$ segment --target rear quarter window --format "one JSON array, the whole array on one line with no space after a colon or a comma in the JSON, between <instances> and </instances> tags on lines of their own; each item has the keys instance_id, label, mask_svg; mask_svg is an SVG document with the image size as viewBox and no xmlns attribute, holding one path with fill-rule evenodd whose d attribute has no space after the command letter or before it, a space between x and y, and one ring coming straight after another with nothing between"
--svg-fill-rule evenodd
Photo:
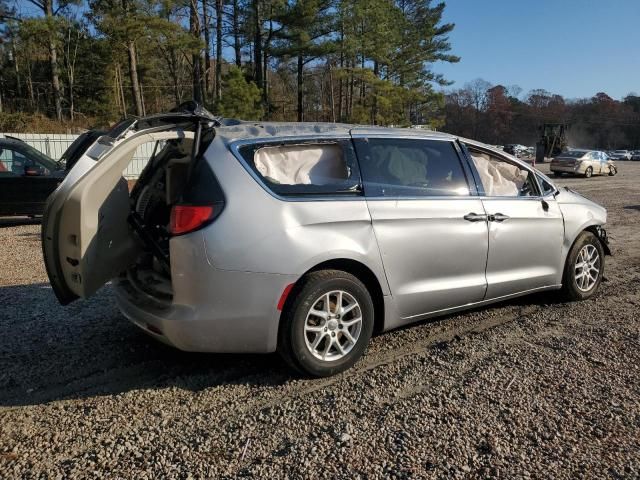
<instances>
[{"instance_id":1,"label":"rear quarter window","mask_svg":"<svg viewBox=\"0 0 640 480\"><path fill-rule=\"evenodd\" d=\"M361 194L359 169L350 140L344 140L321 142L258 143L243 146L238 150L251 170L268 188L279 195L290 196L319 195L357 195Z\"/></svg>"}]
</instances>

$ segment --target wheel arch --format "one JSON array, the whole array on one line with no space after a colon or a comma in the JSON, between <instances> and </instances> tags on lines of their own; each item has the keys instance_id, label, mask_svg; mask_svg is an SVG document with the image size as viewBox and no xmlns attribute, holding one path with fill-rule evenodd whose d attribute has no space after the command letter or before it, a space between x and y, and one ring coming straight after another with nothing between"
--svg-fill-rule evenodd
<instances>
[{"instance_id":1,"label":"wheel arch","mask_svg":"<svg viewBox=\"0 0 640 480\"><path fill-rule=\"evenodd\" d=\"M384 296L381 284L374 272L362 262L347 258L336 258L319 263L310 268L301 275L295 283L283 306L279 322L279 328L282 321L282 316L294 301L297 288L303 278L310 273L322 270L340 270L351 274L358 278L365 285L371 296L374 307L374 333L378 333L384 331L385 319L385 313Z\"/></svg>"},{"instance_id":2,"label":"wheel arch","mask_svg":"<svg viewBox=\"0 0 640 480\"><path fill-rule=\"evenodd\" d=\"M592 233L596 236L600 242L606 255L612 256L612 252L608 242L607 232L603 229L601 225L591 225L587 227L582 231L588 231Z\"/></svg>"}]
</instances>

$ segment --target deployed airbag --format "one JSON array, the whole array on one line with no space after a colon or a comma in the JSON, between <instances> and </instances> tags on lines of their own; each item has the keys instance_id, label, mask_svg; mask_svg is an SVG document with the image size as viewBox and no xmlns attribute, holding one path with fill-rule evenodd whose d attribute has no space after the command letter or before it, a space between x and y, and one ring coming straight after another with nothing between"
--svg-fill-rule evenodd
<instances>
[{"instance_id":1,"label":"deployed airbag","mask_svg":"<svg viewBox=\"0 0 640 480\"><path fill-rule=\"evenodd\" d=\"M486 196L510 196L517 197L527 180L528 172L514 165L509 164L505 162L493 160L489 155L473 152L472 157L481 179L485 192Z\"/></svg>"},{"instance_id":2,"label":"deployed airbag","mask_svg":"<svg viewBox=\"0 0 640 480\"><path fill-rule=\"evenodd\" d=\"M315 185L325 185L343 181L348 179L349 173L341 147L335 144L327 144L325 145L297 145L265 147L258 149L255 153L254 161L257 171L271 183L290 185L310 184Z\"/></svg>"}]
</instances>

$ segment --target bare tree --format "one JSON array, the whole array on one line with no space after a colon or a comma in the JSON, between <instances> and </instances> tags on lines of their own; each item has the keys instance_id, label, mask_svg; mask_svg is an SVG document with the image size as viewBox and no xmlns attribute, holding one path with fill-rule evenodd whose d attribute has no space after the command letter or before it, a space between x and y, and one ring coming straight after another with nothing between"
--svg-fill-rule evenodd
<instances>
[{"instance_id":1,"label":"bare tree","mask_svg":"<svg viewBox=\"0 0 640 480\"><path fill-rule=\"evenodd\" d=\"M53 92L53 96L55 108L56 117L60 122L62 119L62 97L59 77L58 66L57 51L55 39L53 32L49 32L48 45L51 82ZM53 2L54 0L26 0L42 10L47 20L50 21L60 12L60 6L54 13Z\"/></svg>"}]
</instances>

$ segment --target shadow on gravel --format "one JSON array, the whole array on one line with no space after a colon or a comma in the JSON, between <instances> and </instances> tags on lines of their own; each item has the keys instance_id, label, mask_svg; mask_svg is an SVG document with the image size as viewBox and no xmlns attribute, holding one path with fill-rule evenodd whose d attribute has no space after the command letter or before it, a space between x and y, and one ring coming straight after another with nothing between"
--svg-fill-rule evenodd
<instances>
[{"instance_id":1,"label":"shadow on gravel","mask_svg":"<svg viewBox=\"0 0 640 480\"><path fill-rule=\"evenodd\" d=\"M66 307L59 306L48 283L0 287L0 407L35 405L57 400L119 394L133 390L174 388L197 391L225 384L278 385L291 379L291 372L277 355L250 355L204 354L183 352L164 345L148 337L120 314L110 293L110 287L106 287L91 299L77 301Z\"/></svg>"},{"instance_id":2,"label":"shadow on gravel","mask_svg":"<svg viewBox=\"0 0 640 480\"><path fill-rule=\"evenodd\" d=\"M626 210L636 210L640 211L640 205L629 205L622 207Z\"/></svg>"},{"instance_id":3,"label":"shadow on gravel","mask_svg":"<svg viewBox=\"0 0 640 480\"><path fill-rule=\"evenodd\" d=\"M110 286L104 288L89 300L79 300L66 307L59 306L48 283L0 287L0 406L8 407L40 404L61 399L78 399L104 395L114 395L142 389L156 390L174 388L195 392L221 385L234 384L273 386L292 380L292 372L277 355L206 354L183 352L162 344L148 337L120 314L111 295ZM475 310L489 312L493 309L542 305L554 302L548 293L523 297ZM445 321L465 313L453 314L423 321L417 324ZM416 323L399 329L415 328Z\"/></svg>"},{"instance_id":4,"label":"shadow on gravel","mask_svg":"<svg viewBox=\"0 0 640 480\"><path fill-rule=\"evenodd\" d=\"M18 226L29 225L37 225L41 223L41 219L34 219L26 217L0 217L0 228L14 227Z\"/></svg>"}]
</instances>

